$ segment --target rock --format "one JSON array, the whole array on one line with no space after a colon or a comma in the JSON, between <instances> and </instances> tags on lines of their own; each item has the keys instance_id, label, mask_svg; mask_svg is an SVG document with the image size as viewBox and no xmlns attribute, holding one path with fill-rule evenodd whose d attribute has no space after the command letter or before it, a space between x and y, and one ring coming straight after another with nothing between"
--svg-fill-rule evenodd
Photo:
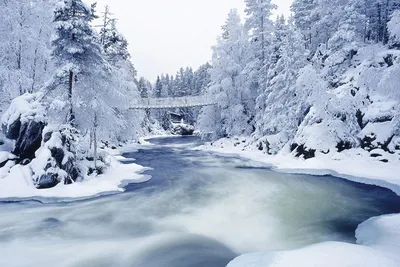
<instances>
[{"instance_id":1,"label":"rock","mask_svg":"<svg viewBox=\"0 0 400 267\"><path fill-rule=\"evenodd\" d=\"M299 145L294 143L294 144L291 145L291 151L296 153L295 155L296 157L300 157L302 156L307 160L315 157L316 150L314 149L308 149L303 145Z\"/></svg>"},{"instance_id":2,"label":"rock","mask_svg":"<svg viewBox=\"0 0 400 267\"><path fill-rule=\"evenodd\" d=\"M352 148L352 144L350 142L346 141L340 141L337 145L336 147L339 153Z\"/></svg>"},{"instance_id":3,"label":"rock","mask_svg":"<svg viewBox=\"0 0 400 267\"><path fill-rule=\"evenodd\" d=\"M18 119L8 126L7 125L3 125L3 132L6 137L7 138L11 140L17 140L20 135L21 124L21 120L19 119Z\"/></svg>"},{"instance_id":4,"label":"rock","mask_svg":"<svg viewBox=\"0 0 400 267\"><path fill-rule=\"evenodd\" d=\"M60 182L58 173L54 172L47 172L47 173L41 176L36 186L39 189L47 189L55 187Z\"/></svg>"},{"instance_id":5,"label":"rock","mask_svg":"<svg viewBox=\"0 0 400 267\"><path fill-rule=\"evenodd\" d=\"M42 169L46 172L43 174L39 173L40 177L36 179L36 187L39 189L45 189L54 187L61 182L65 184L70 184L77 181L80 176L80 171L76 163L77 159L73 153L71 153L70 149L75 139L74 135L74 131L68 129L64 129L56 131L45 129L43 134L44 140L48 140L43 145L43 149L39 150L42 151L37 155L40 159L39 162L47 161L47 165ZM50 151L50 154L47 152Z\"/></svg>"},{"instance_id":6,"label":"rock","mask_svg":"<svg viewBox=\"0 0 400 267\"><path fill-rule=\"evenodd\" d=\"M4 160L6 161L0 162L0 168L2 168L6 165L9 160L9 159Z\"/></svg>"},{"instance_id":7,"label":"rock","mask_svg":"<svg viewBox=\"0 0 400 267\"><path fill-rule=\"evenodd\" d=\"M58 167L62 166L62 162L64 158L65 154L63 149L59 148L52 148L50 149L51 153L51 155L55 160Z\"/></svg>"},{"instance_id":8,"label":"rock","mask_svg":"<svg viewBox=\"0 0 400 267\"><path fill-rule=\"evenodd\" d=\"M66 184L70 184L73 182L71 181L76 182L80 176L80 173L79 168L78 168L74 159L70 158L67 162L67 163L62 166L62 169L65 170L68 175L68 179L66 180Z\"/></svg>"},{"instance_id":9,"label":"rock","mask_svg":"<svg viewBox=\"0 0 400 267\"><path fill-rule=\"evenodd\" d=\"M258 146L258 150L261 151L265 150L264 149L263 144L262 142L259 142Z\"/></svg>"},{"instance_id":10,"label":"rock","mask_svg":"<svg viewBox=\"0 0 400 267\"><path fill-rule=\"evenodd\" d=\"M172 133L176 135L188 136L193 135L194 131L195 130L193 126L184 124L180 124L178 125L177 125L173 128Z\"/></svg>"},{"instance_id":11,"label":"rock","mask_svg":"<svg viewBox=\"0 0 400 267\"><path fill-rule=\"evenodd\" d=\"M22 125L20 131L19 135L17 139L13 153L19 157L20 161L27 159L32 160L35 156L35 152L40 148L42 141L42 133L45 126L44 122L39 122L32 120L27 123Z\"/></svg>"}]
</instances>

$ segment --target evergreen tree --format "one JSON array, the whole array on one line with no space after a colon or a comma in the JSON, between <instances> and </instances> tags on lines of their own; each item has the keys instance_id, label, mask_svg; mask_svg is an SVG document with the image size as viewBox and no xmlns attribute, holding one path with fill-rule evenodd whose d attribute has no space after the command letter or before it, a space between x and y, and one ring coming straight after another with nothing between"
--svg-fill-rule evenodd
<instances>
[{"instance_id":1,"label":"evergreen tree","mask_svg":"<svg viewBox=\"0 0 400 267\"><path fill-rule=\"evenodd\" d=\"M149 98L149 83L144 77L140 77L140 78L137 85L141 98Z\"/></svg>"},{"instance_id":2,"label":"evergreen tree","mask_svg":"<svg viewBox=\"0 0 400 267\"><path fill-rule=\"evenodd\" d=\"M291 9L293 13L293 17L296 26L300 31L303 36L305 43L305 48L310 50L313 40L312 41L313 36L312 25L318 19L315 15L315 11L317 4L317 0L294 0L293 5L292 3Z\"/></svg>"},{"instance_id":3,"label":"evergreen tree","mask_svg":"<svg viewBox=\"0 0 400 267\"><path fill-rule=\"evenodd\" d=\"M8 105L11 99L27 92L30 93L38 91L49 78L53 69L52 63L49 57L51 50L51 44L50 39L53 30L52 25L54 0L21 0L19 1L0 1L0 34L2 38L0 45L0 88L1 98L0 102L4 102L4 105Z\"/></svg>"},{"instance_id":4,"label":"evergreen tree","mask_svg":"<svg viewBox=\"0 0 400 267\"><path fill-rule=\"evenodd\" d=\"M389 23L388 22L389 41L390 46L395 48L400 49L400 9L393 13L392 17Z\"/></svg>"},{"instance_id":5,"label":"evergreen tree","mask_svg":"<svg viewBox=\"0 0 400 267\"><path fill-rule=\"evenodd\" d=\"M274 154L279 152L294 136L300 123L304 120L304 115L309 107L308 92L296 86L297 79L300 71L307 63L306 58L306 51L304 43L305 41L302 35L292 24L283 28L276 28L276 35L280 35L282 39L279 46L280 55L278 61L270 71L268 85L270 93L266 97L266 109L260 118L260 122L256 133L256 137L267 136L269 145L268 152Z\"/></svg>"},{"instance_id":6,"label":"evergreen tree","mask_svg":"<svg viewBox=\"0 0 400 267\"><path fill-rule=\"evenodd\" d=\"M97 18L95 14L95 3L90 8L80 0L64 0L55 11L55 15L54 22L56 26L57 37L53 42L54 49L52 54L58 68L57 77L62 83L66 80L68 85L67 90L69 109L67 121L73 126L75 123L75 117L73 100L74 86L80 75L86 75L90 73L91 69L103 64L103 60L101 52L101 48L96 38L96 35L90 24L93 20Z\"/></svg>"},{"instance_id":7,"label":"evergreen tree","mask_svg":"<svg viewBox=\"0 0 400 267\"><path fill-rule=\"evenodd\" d=\"M248 37L236 9L231 11L223 28L223 35L218 39L218 43L214 48L214 53L212 62L211 77L211 85L208 91L209 94L216 98L218 103L216 107L204 107L200 115L199 125L206 133L210 132L214 133L213 138L225 136L245 135L249 135L253 130L251 123L252 111L253 107L251 105L252 92L250 91L249 82L246 76L245 70L247 62Z\"/></svg>"},{"instance_id":8,"label":"evergreen tree","mask_svg":"<svg viewBox=\"0 0 400 267\"><path fill-rule=\"evenodd\" d=\"M209 63L207 63L201 66L200 66L198 70L194 73L194 82L193 80L194 86L194 95L199 95L203 94L210 83L211 82L211 78L209 72L212 67Z\"/></svg>"},{"instance_id":9,"label":"evergreen tree","mask_svg":"<svg viewBox=\"0 0 400 267\"><path fill-rule=\"evenodd\" d=\"M253 103L249 104L249 109L253 109L251 117L253 117L252 120L257 112L263 112L265 107L264 106L265 99L262 94L267 88L267 75L270 64L270 59L272 36L274 25L270 18L273 10L277 7L269 0L245 0L246 6L245 11L247 15L245 25L247 30L250 34L250 40L251 44L249 52L247 55L247 65L245 71L249 81L251 82L249 87L252 92Z\"/></svg>"},{"instance_id":10,"label":"evergreen tree","mask_svg":"<svg viewBox=\"0 0 400 267\"><path fill-rule=\"evenodd\" d=\"M365 20L365 16L360 11L365 10L365 6L363 4L363 0L350 0L348 4L344 8L344 12L339 22L339 26L329 41L329 46L330 50L337 51L343 49L349 51L352 49L357 49L360 45L364 38L364 29L366 21Z\"/></svg>"},{"instance_id":11,"label":"evergreen tree","mask_svg":"<svg viewBox=\"0 0 400 267\"><path fill-rule=\"evenodd\" d=\"M113 62L123 60L127 60L131 57L128 51L128 43L124 36L117 30L116 23L117 20L114 17L113 19L108 6L106 6L102 17L103 23L102 27L100 31L101 42L106 56L107 56L108 60Z\"/></svg>"},{"instance_id":12,"label":"evergreen tree","mask_svg":"<svg viewBox=\"0 0 400 267\"><path fill-rule=\"evenodd\" d=\"M158 75L157 80L155 86L155 90L154 95L156 98L160 98L162 97L163 85L161 81L160 75L159 77Z\"/></svg>"}]
</instances>

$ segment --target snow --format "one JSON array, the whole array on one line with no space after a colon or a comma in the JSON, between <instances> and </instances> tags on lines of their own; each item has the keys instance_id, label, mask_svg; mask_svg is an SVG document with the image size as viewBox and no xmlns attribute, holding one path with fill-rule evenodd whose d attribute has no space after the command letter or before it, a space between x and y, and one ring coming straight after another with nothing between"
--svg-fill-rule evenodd
<instances>
[{"instance_id":1,"label":"snow","mask_svg":"<svg viewBox=\"0 0 400 267\"><path fill-rule=\"evenodd\" d=\"M321 153L314 158L306 160L296 157L285 150L277 155L268 155L256 149L255 145L250 146L244 137L238 138L222 139L218 141L198 147L195 149L212 151L217 153L235 155L253 160L253 161L260 162L267 166L271 166L274 170L282 172L297 173L317 175L333 175L353 181L385 187L400 195L400 165L398 162L400 155L387 153L382 150L379 150L383 157L389 159L388 163L381 162L378 158L371 158L370 153L360 148L344 151L340 153L331 153L326 155Z\"/></svg>"},{"instance_id":2,"label":"snow","mask_svg":"<svg viewBox=\"0 0 400 267\"><path fill-rule=\"evenodd\" d=\"M394 12L390 21L388 24L388 29L390 33L390 34L395 42L400 42L400 11L398 10Z\"/></svg>"},{"instance_id":3,"label":"snow","mask_svg":"<svg viewBox=\"0 0 400 267\"><path fill-rule=\"evenodd\" d=\"M10 155L10 153L4 151L0 151L0 163L4 162L9 159Z\"/></svg>"},{"instance_id":4,"label":"snow","mask_svg":"<svg viewBox=\"0 0 400 267\"><path fill-rule=\"evenodd\" d=\"M372 142L373 145L377 147L378 143L383 144L389 140L394 134L394 128L395 130L394 124L392 121L377 123L368 123L364 129L360 132L359 137L362 138L367 136L368 137L373 137L377 139Z\"/></svg>"},{"instance_id":5,"label":"snow","mask_svg":"<svg viewBox=\"0 0 400 267\"><path fill-rule=\"evenodd\" d=\"M38 121L45 121L45 116L46 112L44 106L40 103L40 99L43 97L42 93L37 93L33 94L25 94L21 96L14 99L11 103L10 107L6 111L1 118L2 125L10 126L14 122L20 118L22 123L26 122L30 120L34 119Z\"/></svg>"},{"instance_id":6,"label":"snow","mask_svg":"<svg viewBox=\"0 0 400 267\"><path fill-rule=\"evenodd\" d=\"M373 121L377 118L393 117L396 111L396 105L398 104L397 101L392 101L388 100L390 101L377 101L371 104L366 111L363 119L367 121Z\"/></svg>"},{"instance_id":7,"label":"snow","mask_svg":"<svg viewBox=\"0 0 400 267\"><path fill-rule=\"evenodd\" d=\"M337 242L326 242L287 251L273 251L242 255L231 262L227 267L267 267L271 266L278 267L307 266L320 267L355 266L371 267L382 266L389 267L400 266L400 214L372 218L359 225L356 232L357 244L352 244ZM382 154L384 158L393 159L387 163L382 163L379 158L371 158L369 152L361 149L353 149L339 153L327 154L317 154L316 158L305 160L297 158L285 151L273 156L267 155L249 146L246 138L230 138L221 140L201 146L195 149L211 151L224 155L228 154L235 155L250 159L266 166L270 166L277 171L293 173L304 173L318 175L332 175L357 182L376 185L388 188L400 196L400 166L398 162L400 155L393 155L381 150L374 150L370 152Z\"/></svg>"},{"instance_id":8,"label":"snow","mask_svg":"<svg viewBox=\"0 0 400 267\"><path fill-rule=\"evenodd\" d=\"M50 189L42 189L38 190L34 185L31 177L32 171L29 166L22 166L18 165L11 167L10 172L5 178L1 179L4 168L8 172L7 166L0 169L0 199L5 200L37 199L44 200L70 201L80 199L84 199L112 193L120 193L126 191L123 187L130 183L140 183L148 181L151 177L147 175L141 174L147 169L135 163L126 164L121 163L128 160L120 155L120 151L116 150L110 155L111 161L111 166L106 173L97 177L87 177L84 181L75 183L67 186L62 184Z\"/></svg>"},{"instance_id":9,"label":"snow","mask_svg":"<svg viewBox=\"0 0 400 267\"><path fill-rule=\"evenodd\" d=\"M351 244L336 242L327 242L293 250L250 254L241 256L230 263L227 267L266 267L270 266L279 267L296 266L331 267L355 267L353 266L374 267L379 266L392 267L399 266L400 262L400 246L398 241L400 240L400 215L390 215L372 218L360 225L356 232L357 244Z\"/></svg>"}]
</instances>

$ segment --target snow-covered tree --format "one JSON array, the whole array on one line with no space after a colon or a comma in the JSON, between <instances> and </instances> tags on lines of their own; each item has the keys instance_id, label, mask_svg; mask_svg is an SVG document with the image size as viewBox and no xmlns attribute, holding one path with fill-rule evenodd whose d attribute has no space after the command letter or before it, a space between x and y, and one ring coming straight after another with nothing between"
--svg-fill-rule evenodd
<instances>
[{"instance_id":1,"label":"snow-covered tree","mask_svg":"<svg viewBox=\"0 0 400 267\"><path fill-rule=\"evenodd\" d=\"M95 155L97 147L96 141L98 138L103 140L120 139L121 133L133 127L127 127L127 115L125 111L129 108L129 104L133 97L139 97L134 80L135 71L131 63L123 59L109 63L102 49L99 37L92 27L91 22L96 18L95 11L95 5L88 6L80 0L65 0L60 2L55 12L56 37L53 42L53 57L56 63L57 69L55 76L48 88L51 92L50 96L53 97L53 103L61 103L66 100L67 113L66 118L62 118L63 112L53 112L53 117L61 123L66 122L75 127L83 133L90 133L94 142Z\"/></svg>"},{"instance_id":2,"label":"snow-covered tree","mask_svg":"<svg viewBox=\"0 0 400 267\"><path fill-rule=\"evenodd\" d=\"M303 36L306 49L310 49L312 44L313 39L313 35L312 26L317 19L314 12L317 5L317 0L294 0L291 9L293 13L293 18L296 26L300 31Z\"/></svg>"},{"instance_id":3,"label":"snow-covered tree","mask_svg":"<svg viewBox=\"0 0 400 267\"><path fill-rule=\"evenodd\" d=\"M394 12L389 23L388 24L388 29L390 37L389 39L389 43L391 47L394 47L400 49L400 9Z\"/></svg>"},{"instance_id":4,"label":"snow-covered tree","mask_svg":"<svg viewBox=\"0 0 400 267\"><path fill-rule=\"evenodd\" d=\"M11 99L27 92L35 92L40 89L48 78L52 71L52 63L49 57L51 50L50 37L52 33L52 20L54 4L54 0L22 0L20 1L0 1L0 34L2 37L0 44L0 91L2 98L0 102L4 102L4 105L8 105Z\"/></svg>"},{"instance_id":5,"label":"snow-covered tree","mask_svg":"<svg viewBox=\"0 0 400 267\"><path fill-rule=\"evenodd\" d=\"M252 112L254 107L250 106L252 102L252 94L246 74L244 70L246 68L248 48L248 37L236 9L232 10L229 14L226 22L223 28L223 33L214 49L214 53L210 72L211 78L211 85L207 93L218 99L218 105L215 107L206 107L202 110L199 121L199 127L206 133L210 132L214 133L213 138L225 136L248 135L254 130L251 124L253 114ZM210 125L207 121L214 121L218 120L217 124ZM215 126L219 128L216 132Z\"/></svg>"},{"instance_id":6,"label":"snow-covered tree","mask_svg":"<svg viewBox=\"0 0 400 267\"><path fill-rule=\"evenodd\" d=\"M271 0L245 0L246 6L245 12L247 16L246 19L246 27L250 32L251 40L255 55L259 62L261 69L263 65L267 63L266 61L270 47L273 29L273 23L270 18L272 14L272 11L276 8L275 4L271 3Z\"/></svg>"},{"instance_id":7,"label":"snow-covered tree","mask_svg":"<svg viewBox=\"0 0 400 267\"><path fill-rule=\"evenodd\" d=\"M194 82L193 80L194 86L193 84L194 90L194 94L197 95L203 94L211 81L211 77L210 76L209 71L212 67L211 64L207 63L199 67L199 69L195 71L194 76Z\"/></svg>"},{"instance_id":8,"label":"snow-covered tree","mask_svg":"<svg viewBox=\"0 0 400 267\"><path fill-rule=\"evenodd\" d=\"M247 50L247 65L245 69L246 75L250 83L250 89L252 92L253 103L251 104L253 111L252 117L254 118L258 112L261 113L265 109L264 105L265 97L262 93L267 89L267 74L270 67L270 56L272 47L271 46L273 35L274 25L271 19L272 12L277 6L270 0L246 0L246 10L245 8L246 16L245 27L249 34L250 38L250 46Z\"/></svg>"},{"instance_id":9,"label":"snow-covered tree","mask_svg":"<svg viewBox=\"0 0 400 267\"><path fill-rule=\"evenodd\" d=\"M259 120L255 137L267 137L268 146L266 148L268 153L278 153L294 136L307 111L311 107L308 99L310 91L297 87L296 83L301 69L307 64L307 51L304 44L305 41L301 33L292 25L285 25L285 27L280 26L276 28L274 47L279 48L278 54L279 58L270 70L268 77L268 93L265 103L265 111L258 116Z\"/></svg>"},{"instance_id":10,"label":"snow-covered tree","mask_svg":"<svg viewBox=\"0 0 400 267\"><path fill-rule=\"evenodd\" d=\"M357 48L364 39L364 33L366 21L365 16L361 13L365 8L363 0L349 0L348 4L344 7L344 11L339 21L338 28L328 42L328 46L330 50L337 51L343 49L347 52L353 49L357 51Z\"/></svg>"},{"instance_id":11,"label":"snow-covered tree","mask_svg":"<svg viewBox=\"0 0 400 267\"><path fill-rule=\"evenodd\" d=\"M109 61L113 62L118 61L125 61L130 59L130 55L128 51L128 43L126 39L117 29L116 24L117 20L112 17L112 12L111 14L110 9L107 5L102 15L103 24L100 33L100 39L103 46L104 52L107 57Z\"/></svg>"},{"instance_id":12,"label":"snow-covered tree","mask_svg":"<svg viewBox=\"0 0 400 267\"><path fill-rule=\"evenodd\" d=\"M55 16L54 20L57 35L53 43L54 50L52 54L57 66L58 70L56 74L57 83L67 84L67 91L69 110L67 121L71 124L75 124L75 120L74 103L73 99L74 95L74 86L81 78L90 76L93 79L93 69L98 70L100 66L104 65L104 60L102 56L102 51L97 39L96 34L90 24L96 17L94 4L90 7L85 4L80 0L65 0L60 2L55 12ZM83 91L81 88L79 91Z\"/></svg>"}]
</instances>

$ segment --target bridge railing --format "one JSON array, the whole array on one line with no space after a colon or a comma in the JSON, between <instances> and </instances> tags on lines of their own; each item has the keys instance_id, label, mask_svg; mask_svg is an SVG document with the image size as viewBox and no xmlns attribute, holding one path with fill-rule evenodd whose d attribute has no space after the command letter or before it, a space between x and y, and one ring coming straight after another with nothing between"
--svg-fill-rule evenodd
<instances>
[{"instance_id":1,"label":"bridge railing","mask_svg":"<svg viewBox=\"0 0 400 267\"><path fill-rule=\"evenodd\" d=\"M138 99L134 104L134 108L146 108L178 107L202 106L215 104L215 99L207 95L203 95L201 96L193 96L166 98L146 98Z\"/></svg>"}]
</instances>

